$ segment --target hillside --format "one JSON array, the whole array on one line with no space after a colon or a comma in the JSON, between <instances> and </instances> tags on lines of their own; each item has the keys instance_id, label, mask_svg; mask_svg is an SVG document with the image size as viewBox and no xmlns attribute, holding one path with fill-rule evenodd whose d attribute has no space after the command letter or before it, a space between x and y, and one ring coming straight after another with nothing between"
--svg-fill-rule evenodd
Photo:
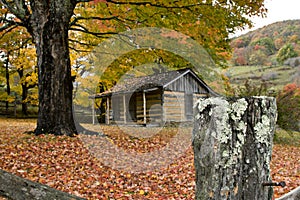
<instances>
[{"instance_id":1,"label":"hillside","mask_svg":"<svg viewBox=\"0 0 300 200\"><path fill-rule=\"evenodd\" d=\"M300 20L289 20L287 21L277 22L256 30L232 39L231 46L233 49L233 56L231 62L233 66L242 65L269 65L269 66L278 64L277 57L278 57L278 53L288 46L290 46L292 52L294 53L288 56L292 57L296 57L300 55Z\"/></svg>"},{"instance_id":2,"label":"hillside","mask_svg":"<svg viewBox=\"0 0 300 200\"><path fill-rule=\"evenodd\" d=\"M229 79L232 84L236 86L245 84L245 82L250 80L253 84L258 86L264 83L271 91L280 89L285 85L292 82L298 82L300 85L300 20L290 20L286 21L278 22L272 24L248 33L232 39L231 45L233 49L233 55L230 61L231 67L224 72L224 73Z\"/></svg>"}]
</instances>

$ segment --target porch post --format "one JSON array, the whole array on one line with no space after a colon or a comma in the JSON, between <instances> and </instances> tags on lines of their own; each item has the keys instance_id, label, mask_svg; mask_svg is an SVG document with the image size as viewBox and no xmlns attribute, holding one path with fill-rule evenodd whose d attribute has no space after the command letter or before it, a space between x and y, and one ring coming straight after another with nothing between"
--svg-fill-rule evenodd
<instances>
[{"instance_id":1,"label":"porch post","mask_svg":"<svg viewBox=\"0 0 300 200\"><path fill-rule=\"evenodd\" d=\"M126 97L124 93L123 95L123 102L124 116L124 123L125 125L127 120L126 117L126 112L127 114L126 107Z\"/></svg>"},{"instance_id":2,"label":"porch post","mask_svg":"<svg viewBox=\"0 0 300 200\"><path fill-rule=\"evenodd\" d=\"M165 116L164 101L164 93L162 88L161 93L161 124L164 124L165 120Z\"/></svg>"},{"instance_id":3,"label":"porch post","mask_svg":"<svg viewBox=\"0 0 300 200\"><path fill-rule=\"evenodd\" d=\"M110 101L109 97L107 97L106 102L106 107L107 105L106 112L106 124L110 124L110 106L109 99Z\"/></svg>"},{"instance_id":4,"label":"porch post","mask_svg":"<svg viewBox=\"0 0 300 200\"><path fill-rule=\"evenodd\" d=\"M95 99L93 97L92 102L92 124L95 125L95 106L94 108L95 103Z\"/></svg>"},{"instance_id":5,"label":"porch post","mask_svg":"<svg viewBox=\"0 0 300 200\"><path fill-rule=\"evenodd\" d=\"M144 123L145 125L147 121L146 120L146 98L145 91L143 91L143 111Z\"/></svg>"}]
</instances>

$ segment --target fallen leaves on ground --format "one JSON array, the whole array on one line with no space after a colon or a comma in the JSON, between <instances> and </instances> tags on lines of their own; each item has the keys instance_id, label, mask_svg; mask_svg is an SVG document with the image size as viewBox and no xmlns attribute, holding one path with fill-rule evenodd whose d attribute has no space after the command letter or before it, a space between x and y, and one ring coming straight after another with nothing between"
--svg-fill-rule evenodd
<instances>
[{"instance_id":1,"label":"fallen leaves on ground","mask_svg":"<svg viewBox=\"0 0 300 200\"><path fill-rule=\"evenodd\" d=\"M156 130L155 134L147 133L147 129L143 129L137 135L123 134L129 130L124 131L117 127L112 127L103 126L103 132L109 136L101 146L103 140L98 136L81 135L73 137L46 135L36 136L22 133L34 129L36 123L31 120L24 120L0 119L1 124L0 137L0 168L25 178L45 184L57 189L89 199L194 199L195 175L193 151L186 132L173 134L168 128L166 135L163 130ZM275 145L273 151L273 157L271 165L273 181L286 181L288 187L282 188L275 188L275 196L277 197L300 185L299 170L299 147L294 147ZM115 167L111 163L107 163L111 157L116 156L116 153L106 155L105 159L99 153L110 150L112 145L124 151L144 155L149 155L148 165L142 170L138 172L129 168L136 164L129 159L121 163L115 163ZM160 165L148 168L157 157ZM136 160L137 164L146 162L142 160ZM174 158L170 158L173 152L177 152ZM169 163L162 163L169 160L173 161ZM115 144L108 146L103 144Z\"/></svg>"},{"instance_id":2,"label":"fallen leaves on ground","mask_svg":"<svg viewBox=\"0 0 300 200\"><path fill-rule=\"evenodd\" d=\"M278 198L279 197L295 188L300 186L300 147L291 146L285 145L275 145L273 149L272 156L272 161L270 166L271 170L271 175L274 182L279 182L283 181L288 185L285 187L274 187L274 197Z\"/></svg>"}]
</instances>

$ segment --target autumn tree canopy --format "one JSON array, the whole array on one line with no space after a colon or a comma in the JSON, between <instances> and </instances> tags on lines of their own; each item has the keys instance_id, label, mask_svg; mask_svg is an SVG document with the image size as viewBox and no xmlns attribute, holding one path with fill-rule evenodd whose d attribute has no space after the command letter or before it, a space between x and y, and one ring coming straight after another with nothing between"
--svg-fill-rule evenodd
<instances>
[{"instance_id":1,"label":"autumn tree canopy","mask_svg":"<svg viewBox=\"0 0 300 200\"><path fill-rule=\"evenodd\" d=\"M197 41L208 51L212 58L220 63L230 54L229 41L229 34L246 26L251 26L251 21L246 17L255 16L264 16L266 11L263 0L252 1L240 0L225 1L221 0L215 1L210 0L206 1L191 0L185 1L163 0L156 1L152 0L146 1L134 0L130 1L116 0L52 0L48 1L38 0L0 0L1 10L0 21L1 25L0 30L2 35L9 33L19 26L25 27L32 38L36 48L38 75L39 103L39 110L36 134L51 133L59 135L72 135L77 133L72 114L72 87L70 48L76 51L83 50L99 41L98 39L104 39L125 30L148 26L157 27L164 27L178 31L190 36Z\"/></svg>"},{"instance_id":2,"label":"autumn tree canopy","mask_svg":"<svg viewBox=\"0 0 300 200\"><path fill-rule=\"evenodd\" d=\"M21 101L22 105L22 114L27 115L27 104L28 102L32 103L36 100L35 95L30 94L29 89L34 88L37 83L37 75L34 70L36 63L36 58L34 46L32 44L30 36L24 27L17 27L12 30L2 35L1 39L0 48L0 53L2 54L0 64L2 63L2 68L3 77L5 77L5 81L0 81L0 82L6 82L6 93L1 95L0 96L0 100L8 102L16 101L17 99ZM16 80L18 80L18 84L16 84ZM8 110L8 104L6 109ZM3 69L4 67L5 71Z\"/></svg>"}]
</instances>

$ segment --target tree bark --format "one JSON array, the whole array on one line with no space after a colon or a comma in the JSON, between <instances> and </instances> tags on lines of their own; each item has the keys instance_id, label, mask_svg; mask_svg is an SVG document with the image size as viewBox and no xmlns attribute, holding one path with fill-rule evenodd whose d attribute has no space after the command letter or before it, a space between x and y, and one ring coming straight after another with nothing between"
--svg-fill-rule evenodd
<instances>
[{"instance_id":1,"label":"tree bark","mask_svg":"<svg viewBox=\"0 0 300 200\"><path fill-rule=\"evenodd\" d=\"M264 97L256 97L237 99L226 99L220 97L216 98L200 99L197 104L195 110L196 114L193 135L193 141L194 157L196 173L196 199L213 200L211 199L226 200L261 200L272 199L273 191L271 187L264 187L262 183L271 181L270 172L270 163L272 152L273 138L277 114L276 109L276 103L274 98Z\"/></svg>"},{"instance_id":2,"label":"tree bark","mask_svg":"<svg viewBox=\"0 0 300 200\"><path fill-rule=\"evenodd\" d=\"M57 190L45 185L27 180L12 174L4 171L0 169L0 197L5 197L9 199L18 200L35 200L33 199L46 200L56 199L65 200L83 200L83 198L77 197L73 195Z\"/></svg>"},{"instance_id":3,"label":"tree bark","mask_svg":"<svg viewBox=\"0 0 300 200\"><path fill-rule=\"evenodd\" d=\"M70 19L76 4L76 1L68 0L57 0L53 1L38 0L34 1L30 1L32 10L30 25L28 29L32 34L36 48L37 55L39 102L39 107L37 125L35 132L35 134L43 134L51 133L57 135L67 135L71 136L77 133L72 112L72 83L70 62L68 40L68 31Z\"/></svg>"}]
</instances>

